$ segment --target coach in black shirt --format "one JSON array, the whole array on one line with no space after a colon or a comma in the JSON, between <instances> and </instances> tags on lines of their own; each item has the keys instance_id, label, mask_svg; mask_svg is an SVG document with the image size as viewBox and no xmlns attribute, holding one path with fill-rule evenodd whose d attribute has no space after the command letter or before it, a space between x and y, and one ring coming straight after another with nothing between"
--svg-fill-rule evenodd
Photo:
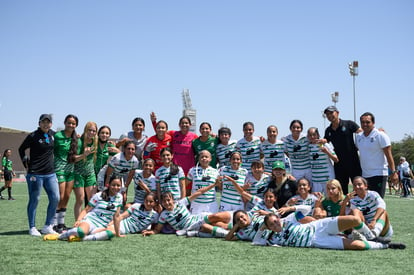
<instances>
[{"instance_id":1,"label":"coach in black shirt","mask_svg":"<svg viewBox=\"0 0 414 275\"><path fill-rule=\"evenodd\" d=\"M53 220L59 199L59 191L57 179L54 169L54 132L51 128L52 124L52 117L48 114L42 114L39 119L39 125L38 129L27 136L19 148L19 155L27 171L26 179L28 188L29 200L27 208L27 212L29 225L29 234L33 236L41 236L35 225L36 211L39 200L42 187L44 188L48 196L49 202L47 210L46 222L41 231L44 234L56 234L53 230ZM26 154L26 149L30 149L30 158Z\"/></svg>"},{"instance_id":2,"label":"coach in black shirt","mask_svg":"<svg viewBox=\"0 0 414 275\"><path fill-rule=\"evenodd\" d=\"M326 128L324 137L327 142L331 142L333 144L335 152L338 157L339 161L334 164L335 178L340 181L345 196L348 192L348 185L350 180L357 176L361 176L362 173L357 149L354 142L354 133L358 133L363 130L353 121L339 119L339 112L336 106L329 106L323 111L329 121L331 122L330 126Z\"/></svg>"}]
</instances>

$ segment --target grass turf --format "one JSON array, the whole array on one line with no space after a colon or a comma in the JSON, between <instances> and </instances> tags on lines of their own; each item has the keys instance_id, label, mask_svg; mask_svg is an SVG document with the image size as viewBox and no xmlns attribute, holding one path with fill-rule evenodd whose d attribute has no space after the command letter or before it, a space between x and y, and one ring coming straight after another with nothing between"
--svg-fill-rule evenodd
<instances>
[{"instance_id":1,"label":"grass turf","mask_svg":"<svg viewBox=\"0 0 414 275\"><path fill-rule=\"evenodd\" d=\"M283 273L288 274L309 272L313 274L351 274L358 273L381 274L413 274L414 270L411 260L414 250L414 223L413 218L414 200L402 199L396 196L386 195L387 207L394 230L393 242L404 242L408 249L402 250L343 251L306 248L294 248L256 247L247 242L227 242L221 239L209 239L178 237L174 235L158 235L146 237L137 234L100 242L79 242L71 243L59 241L46 241L28 235L26 209L28 198L26 184L16 182L13 186L13 195L17 201L0 201L0 274L78 274L82 273L107 274L151 274L158 273L181 274L252 274ZM37 214L37 226L40 230L45 220L47 197L43 191ZM73 194L67 212L67 225L73 224Z\"/></svg>"}]
</instances>

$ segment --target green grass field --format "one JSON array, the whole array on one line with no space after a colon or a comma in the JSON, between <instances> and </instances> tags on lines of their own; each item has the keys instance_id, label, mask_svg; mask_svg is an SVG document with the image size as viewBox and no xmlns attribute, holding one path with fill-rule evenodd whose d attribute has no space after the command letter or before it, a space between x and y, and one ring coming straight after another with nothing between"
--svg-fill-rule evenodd
<instances>
[{"instance_id":1,"label":"green grass field","mask_svg":"<svg viewBox=\"0 0 414 275\"><path fill-rule=\"evenodd\" d=\"M404 250L347 251L324 250L309 248L294 248L256 247L247 242L227 242L220 239L209 239L178 237L174 235L158 235L147 237L139 235L129 235L124 238L115 238L110 241L94 242L79 242L71 243L60 241L46 241L28 235L26 208L28 198L26 183L14 183L13 194L17 201L0 201L0 274L154 274L158 273L179 274L281 274L296 274L301 273L326 274L414 274L414 265L411 260L414 253L414 200L401 199L396 196L387 196L386 201L394 231L393 242L404 242L408 248ZM47 199L44 192L37 211L37 226L40 230L44 223ZM68 208L67 225L73 224L73 198Z\"/></svg>"}]
</instances>

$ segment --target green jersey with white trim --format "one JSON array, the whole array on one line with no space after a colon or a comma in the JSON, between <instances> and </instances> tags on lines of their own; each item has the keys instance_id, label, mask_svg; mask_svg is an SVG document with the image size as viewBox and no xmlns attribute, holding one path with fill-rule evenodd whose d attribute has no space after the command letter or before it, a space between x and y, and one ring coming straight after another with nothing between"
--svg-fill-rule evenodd
<instances>
[{"instance_id":1,"label":"green jersey with white trim","mask_svg":"<svg viewBox=\"0 0 414 275\"><path fill-rule=\"evenodd\" d=\"M94 154L92 153L85 158L75 163L75 174L83 176L88 176L95 173L94 158ZM94 144L93 143L87 144L85 147L82 139L78 139L78 155L82 154L84 152L84 148L86 147L90 147Z\"/></svg>"}]
</instances>

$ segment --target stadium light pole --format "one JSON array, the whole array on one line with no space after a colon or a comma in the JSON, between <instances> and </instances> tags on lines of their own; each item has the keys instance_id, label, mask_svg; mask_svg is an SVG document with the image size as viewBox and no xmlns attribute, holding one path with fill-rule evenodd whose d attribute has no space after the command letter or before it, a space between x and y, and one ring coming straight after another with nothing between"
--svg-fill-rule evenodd
<instances>
[{"instance_id":1,"label":"stadium light pole","mask_svg":"<svg viewBox=\"0 0 414 275\"><path fill-rule=\"evenodd\" d=\"M336 106L336 104L339 100L339 93L340 92L336 91L335 92L331 94L331 98L333 103L334 103L334 106Z\"/></svg>"},{"instance_id":2,"label":"stadium light pole","mask_svg":"<svg viewBox=\"0 0 414 275\"><path fill-rule=\"evenodd\" d=\"M353 61L353 62L348 64L349 70L350 73L353 78L353 94L354 116L354 120L356 123L356 106L355 89L355 81L356 77L358 74L358 61Z\"/></svg>"}]
</instances>

